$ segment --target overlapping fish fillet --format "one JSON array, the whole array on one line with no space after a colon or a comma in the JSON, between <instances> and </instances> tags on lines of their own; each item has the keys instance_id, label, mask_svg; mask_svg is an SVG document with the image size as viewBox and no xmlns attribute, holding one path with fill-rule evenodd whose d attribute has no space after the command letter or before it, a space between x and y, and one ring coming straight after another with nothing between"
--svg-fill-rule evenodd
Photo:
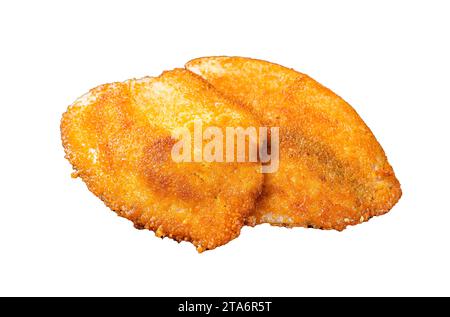
<instances>
[{"instance_id":1,"label":"overlapping fish fillet","mask_svg":"<svg viewBox=\"0 0 450 317\"><path fill-rule=\"evenodd\" d=\"M171 150L176 141L171 135L175 128L186 127L192 132L194 120L199 119L206 125L219 127L234 126L259 126L258 122L252 114L224 98L203 79L183 68L162 73L158 78L146 78L99 86L77 100L63 116L61 124L62 139L67 157L76 171L74 175L82 178L90 190L119 215L133 221L136 227L153 230L157 236L190 241L201 251L218 247L238 236L245 219L254 208L256 199L261 190L263 177L259 172L260 163L240 163L174 162L171 158Z\"/></svg>"},{"instance_id":2,"label":"overlapping fish fillet","mask_svg":"<svg viewBox=\"0 0 450 317\"><path fill-rule=\"evenodd\" d=\"M186 68L200 75L230 99L240 103L259 117L265 126L280 126L280 166L276 173L266 174L263 192L257 204L256 210L248 219L248 224L270 223L274 225L297 226L343 230L346 226L363 222L374 216L383 214L390 210L401 196L400 186L382 148L370 130L352 107L340 97L308 76L288 68L264 61L238 57L206 57L193 60L186 64Z\"/></svg>"}]
</instances>

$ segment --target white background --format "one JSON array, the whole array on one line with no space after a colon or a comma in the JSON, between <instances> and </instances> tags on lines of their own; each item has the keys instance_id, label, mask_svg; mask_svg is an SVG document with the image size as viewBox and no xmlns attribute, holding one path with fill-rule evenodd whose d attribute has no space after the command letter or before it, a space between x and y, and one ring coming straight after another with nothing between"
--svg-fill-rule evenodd
<instances>
[{"instance_id":1,"label":"white background","mask_svg":"<svg viewBox=\"0 0 450 317\"><path fill-rule=\"evenodd\" d=\"M155 1L117 1L2 1L0 5L0 143L1 191L0 224L0 295L144 295L177 296L216 295L230 296L371 295L450 295L450 235L449 178L450 6L444 1L312 1L308 3L276 1ZM209 55L238 55L264 59L285 65L306 73L344 97L358 111L382 144L401 183L404 195L390 213L340 233L301 228L289 229L261 225L255 228L243 228L240 237L225 246L199 255L191 244L158 239L151 232L135 230L130 222L115 215L78 180L70 179L71 167L65 159L60 140L59 121L67 106L79 96L99 84L160 73L164 70L181 67L192 58Z\"/></svg>"}]
</instances>

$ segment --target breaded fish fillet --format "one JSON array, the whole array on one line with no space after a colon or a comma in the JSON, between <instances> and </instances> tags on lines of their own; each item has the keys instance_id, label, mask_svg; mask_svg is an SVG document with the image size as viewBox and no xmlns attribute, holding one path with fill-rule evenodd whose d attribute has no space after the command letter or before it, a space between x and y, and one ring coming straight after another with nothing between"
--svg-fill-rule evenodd
<instances>
[{"instance_id":1,"label":"breaded fish fillet","mask_svg":"<svg viewBox=\"0 0 450 317\"><path fill-rule=\"evenodd\" d=\"M257 115L265 126L280 126L280 161L279 170L272 174L266 174L263 192L257 204L256 212L247 219L249 224L269 223L274 225L297 226L342 230L348 225L358 224L374 216L383 214L390 210L399 199L401 195L400 185L381 147L370 130L351 106L333 92L306 75L285 67L264 61L238 57L206 57L193 60L186 64L186 68L202 76L227 97L240 103Z\"/></svg>"},{"instance_id":2,"label":"breaded fish fillet","mask_svg":"<svg viewBox=\"0 0 450 317\"><path fill-rule=\"evenodd\" d=\"M133 221L136 227L153 230L157 236L193 242L199 252L220 246L238 236L246 218L254 208L256 199L261 192L263 177L259 172L260 163L229 163L185 162L177 163L171 159L171 150L176 141L172 136L173 129L186 126L191 132L194 119L201 119L203 124L220 127L231 126L260 126L252 114L224 98L202 78L184 69L177 69L163 74L156 78L147 78L103 85L94 89L74 102L63 116L61 124L62 139L67 158L76 170L75 175L82 178L89 189L119 215Z\"/></svg>"}]
</instances>

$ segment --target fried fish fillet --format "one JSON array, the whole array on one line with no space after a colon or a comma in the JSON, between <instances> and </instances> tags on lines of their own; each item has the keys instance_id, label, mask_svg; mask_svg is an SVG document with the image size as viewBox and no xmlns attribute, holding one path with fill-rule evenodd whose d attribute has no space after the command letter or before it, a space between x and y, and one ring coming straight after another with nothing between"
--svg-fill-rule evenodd
<instances>
[{"instance_id":1,"label":"fried fish fillet","mask_svg":"<svg viewBox=\"0 0 450 317\"><path fill-rule=\"evenodd\" d=\"M218 127L231 126L259 126L258 122L252 114L221 96L214 88L199 76L183 69L175 69L155 78L147 77L142 79L102 85L94 89L74 102L63 116L61 123L62 139L67 158L75 169L75 175L82 178L89 189L119 215L133 221L136 227L150 229L159 237L169 237L179 241L191 241L199 252L220 246L238 236L245 219L254 208L256 199L261 192L263 177L259 172L260 163L183 162L177 163L171 159L171 150L176 141L171 134L175 128L186 127L192 132L194 119L201 119L204 124Z\"/></svg>"},{"instance_id":2,"label":"fried fish fillet","mask_svg":"<svg viewBox=\"0 0 450 317\"><path fill-rule=\"evenodd\" d=\"M247 219L250 225L269 223L273 225L296 226L343 230L346 226L361 223L374 216L383 214L389 211L401 196L400 186L382 148L370 130L352 107L333 92L306 75L279 65L264 61L238 57L206 57L193 60L186 64L186 68L200 75L230 99L238 102L258 116L265 126L276 126L280 128L280 155L279 170L272 174L266 174L263 192L257 203L256 211Z\"/></svg>"}]
</instances>

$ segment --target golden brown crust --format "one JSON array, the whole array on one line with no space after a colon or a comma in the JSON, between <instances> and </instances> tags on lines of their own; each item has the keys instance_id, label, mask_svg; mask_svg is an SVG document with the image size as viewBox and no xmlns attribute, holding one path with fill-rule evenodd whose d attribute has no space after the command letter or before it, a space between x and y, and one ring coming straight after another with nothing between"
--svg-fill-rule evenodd
<instances>
[{"instance_id":1,"label":"golden brown crust","mask_svg":"<svg viewBox=\"0 0 450 317\"><path fill-rule=\"evenodd\" d=\"M247 222L251 225L268 222L274 225L311 227L342 230L348 225L358 224L374 216L383 214L390 210L401 196L400 184L387 160L383 150L369 129L351 106L338 96L306 75L273 63L253 59L237 57L206 57L193 60L186 64L186 68L200 75L230 99L237 101L257 115L265 126L280 126L280 167L276 173L266 174L263 192L258 202L255 213L248 218Z\"/></svg>"},{"instance_id":2,"label":"golden brown crust","mask_svg":"<svg viewBox=\"0 0 450 317\"><path fill-rule=\"evenodd\" d=\"M70 106L61 121L62 142L68 159L75 169L75 176L80 176L90 190L119 215L133 221L136 227L153 230L158 237L169 237L179 241L191 241L199 252L220 246L238 236L245 219L253 208L257 197L260 193L263 179L257 163L174 163L169 154L175 141L170 134L172 130L183 125L191 129L193 119L199 118L211 125L222 127L226 125L245 126L258 126L259 124L253 115L219 95L207 82L191 72L177 68L156 78L147 78L103 85L93 89Z\"/></svg>"}]
</instances>

